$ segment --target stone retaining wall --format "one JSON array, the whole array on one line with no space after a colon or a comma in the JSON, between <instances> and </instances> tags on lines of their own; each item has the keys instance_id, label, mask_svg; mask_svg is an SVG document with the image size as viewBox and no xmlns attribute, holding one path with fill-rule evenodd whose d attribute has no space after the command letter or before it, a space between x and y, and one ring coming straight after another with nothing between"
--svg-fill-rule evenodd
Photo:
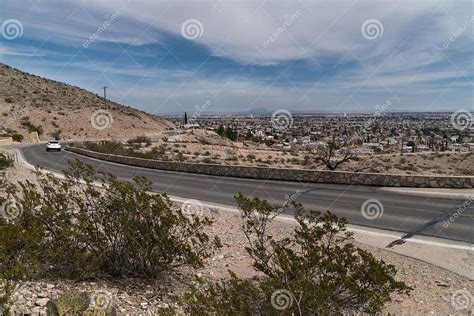
<instances>
[{"instance_id":1,"label":"stone retaining wall","mask_svg":"<svg viewBox=\"0 0 474 316\"><path fill-rule=\"evenodd\" d=\"M376 186L411 187L454 188L470 188L474 186L474 177L470 176L419 176L388 174L343 172L339 171L327 171L296 169L284 169L261 167L253 167L235 166L212 164L204 164L180 162L172 162L130 157L100 153L78 148L67 146L66 150L82 155L111 162L163 170L203 174L210 175L275 180L339 184L346 184Z\"/></svg>"},{"instance_id":2,"label":"stone retaining wall","mask_svg":"<svg viewBox=\"0 0 474 316\"><path fill-rule=\"evenodd\" d=\"M13 142L12 137L0 137L0 146L8 146L12 144Z\"/></svg>"}]
</instances>

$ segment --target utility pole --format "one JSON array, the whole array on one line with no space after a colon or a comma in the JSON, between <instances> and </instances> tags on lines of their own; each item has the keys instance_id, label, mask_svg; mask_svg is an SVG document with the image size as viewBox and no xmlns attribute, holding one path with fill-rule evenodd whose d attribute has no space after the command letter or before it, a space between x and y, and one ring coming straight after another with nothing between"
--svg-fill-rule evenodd
<instances>
[{"instance_id":1,"label":"utility pole","mask_svg":"<svg viewBox=\"0 0 474 316\"><path fill-rule=\"evenodd\" d=\"M106 89L109 87L105 86L103 87L104 93L104 109L107 109L107 104L106 93Z\"/></svg>"}]
</instances>

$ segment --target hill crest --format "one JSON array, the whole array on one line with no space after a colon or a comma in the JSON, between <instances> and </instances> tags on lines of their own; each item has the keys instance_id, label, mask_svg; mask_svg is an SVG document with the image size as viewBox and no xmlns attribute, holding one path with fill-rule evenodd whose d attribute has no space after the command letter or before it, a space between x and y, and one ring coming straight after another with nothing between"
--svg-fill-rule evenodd
<instances>
[{"instance_id":1,"label":"hill crest","mask_svg":"<svg viewBox=\"0 0 474 316\"><path fill-rule=\"evenodd\" d=\"M108 139L126 139L143 135L150 137L159 136L165 130L175 128L172 123L163 118L108 100L104 107L104 99L98 95L81 88L28 73L0 63L0 131L3 135L16 133L27 137L32 130L39 130L42 141L55 137L59 132L61 140Z\"/></svg>"}]
</instances>

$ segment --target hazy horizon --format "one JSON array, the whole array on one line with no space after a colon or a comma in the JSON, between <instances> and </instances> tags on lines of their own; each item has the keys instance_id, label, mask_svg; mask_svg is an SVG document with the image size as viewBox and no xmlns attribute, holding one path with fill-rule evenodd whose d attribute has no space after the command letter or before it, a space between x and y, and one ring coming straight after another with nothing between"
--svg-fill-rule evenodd
<instances>
[{"instance_id":1,"label":"hazy horizon","mask_svg":"<svg viewBox=\"0 0 474 316\"><path fill-rule=\"evenodd\" d=\"M5 0L0 5L0 23L2 27L0 62L33 74L75 85L102 96L102 86L108 86L107 98L153 114L191 113L202 104L210 103L206 113L239 113L262 107L269 111L284 109L297 113L369 113L377 111L377 106L389 102L387 112L452 112L462 109L473 110L472 93L474 41L471 34L474 19L471 1L401 1L396 3L367 1L303 1L287 2L241 1L223 2L218 0L186 2L123 1L71 1L37 0L19 1Z\"/></svg>"}]
</instances>

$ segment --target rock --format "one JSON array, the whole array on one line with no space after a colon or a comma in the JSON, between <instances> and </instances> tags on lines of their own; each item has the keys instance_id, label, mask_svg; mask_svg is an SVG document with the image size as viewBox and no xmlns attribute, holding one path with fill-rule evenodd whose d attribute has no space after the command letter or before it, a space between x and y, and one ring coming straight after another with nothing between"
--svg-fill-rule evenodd
<instances>
[{"instance_id":1,"label":"rock","mask_svg":"<svg viewBox=\"0 0 474 316\"><path fill-rule=\"evenodd\" d=\"M35 305L43 307L46 306L49 300L49 298L41 298L37 300L36 299Z\"/></svg>"},{"instance_id":2,"label":"rock","mask_svg":"<svg viewBox=\"0 0 474 316\"><path fill-rule=\"evenodd\" d=\"M35 308L31 309L31 314L35 315L39 315L41 311L41 308L39 307L33 307Z\"/></svg>"},{"instance_id":3,"label":"rock","mask_svg":"<svg viewBox=\"0 0 474 316\"><path fill-rule=\"evenodd\" d=\"M46 284L46 288L48 289L52 289L56 286L53 284Z\"/></svg>"}]
</instances>

